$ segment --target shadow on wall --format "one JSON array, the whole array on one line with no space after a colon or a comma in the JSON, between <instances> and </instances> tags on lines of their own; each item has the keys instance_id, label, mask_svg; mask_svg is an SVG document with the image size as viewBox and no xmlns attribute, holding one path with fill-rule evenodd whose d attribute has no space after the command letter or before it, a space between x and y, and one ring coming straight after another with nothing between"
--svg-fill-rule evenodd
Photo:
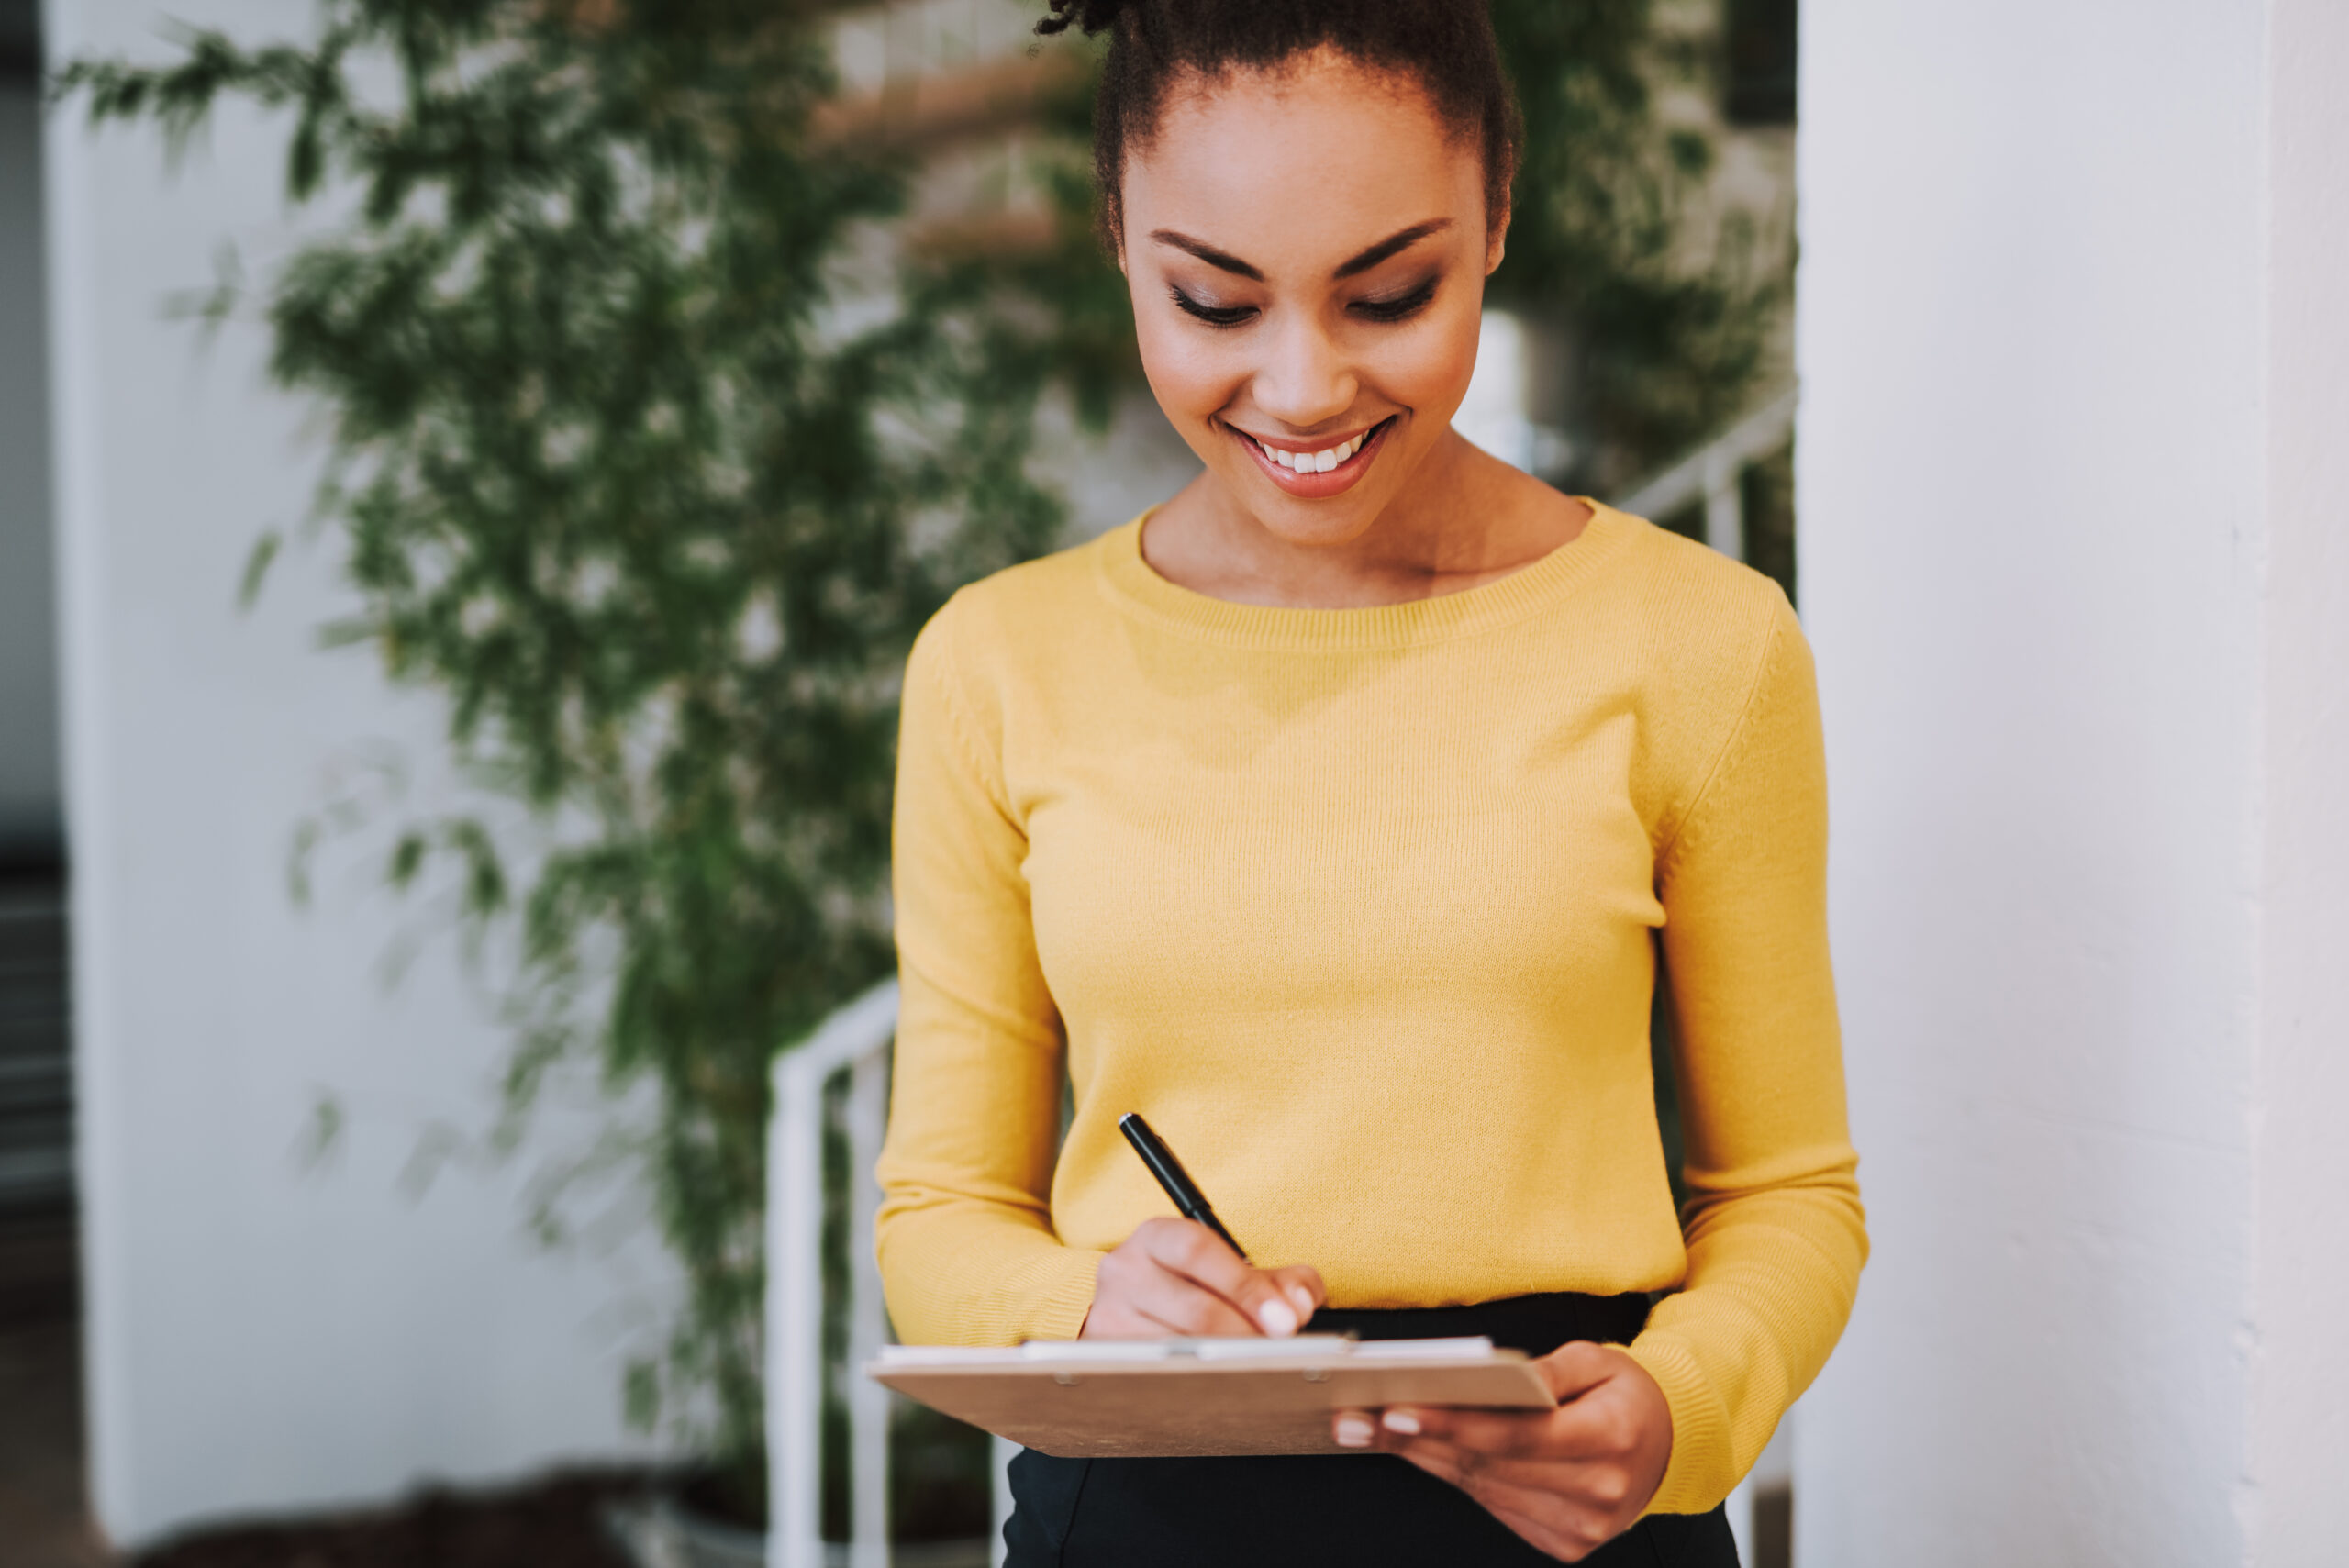
<instances>
[{"instance_id":1,"label":"shadow on wall","mask_svg":"<svg viewBox=\"0 0 2349 1568\"><path fill-rule=\"evenodd\" d=\"M50 511L41 173L41 118L34 0L0 0L0 876L21 867L54 869L61 834Z\"/></svg>"},{"instance_id":2,"label":"shadow on wall","mask_svg":"<svg viewBox=\"0 0 2349 1568\"><path fill-rule=\"evenodd\" d=\"M0 1541L11 1568L78 1568L105 1562L86 1517L83 1485L76 1220L72 1183L70 1060L50 516L37 0L0 0Z\"/></svg>"}]
</instances>

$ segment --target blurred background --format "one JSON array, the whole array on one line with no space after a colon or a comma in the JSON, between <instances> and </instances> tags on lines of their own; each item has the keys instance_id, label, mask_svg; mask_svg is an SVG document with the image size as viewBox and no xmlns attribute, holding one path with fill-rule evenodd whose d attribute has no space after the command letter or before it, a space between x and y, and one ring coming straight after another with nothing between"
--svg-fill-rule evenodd
<instances>
[{"instance_id":1,"label":"blurred background","mask_svg":"<svg viewBox=\"0 0 2349 1568\"><path fill-rule=\"evenodd\" d=\"M868 1239L894 1005L885 883L895 682L914 630L961 582L1123 522L1195 472L1139 379L1123 287L1090 234L1087 45L1031 38L1036 7L1008 0L397 3L391 0L0 0L0 1564L980 1564L1000 1518L999 1451L850 1374L885 1335ZM2342 1103L2349 847L2329 783L2349 756L2344 253L2349 15L2328 0L2159 6L1765 0L1494 0L1530 138L1462 431L1511 463L1702 539L1786 585L1819 649L1837 812L1833 917L1875 1257L1849 1341L1731 1506L1749 1563L2333 1562L2349 1365L2327 1322L2344 1281L2325 1107Z\"/></svg>"}]
</instances>

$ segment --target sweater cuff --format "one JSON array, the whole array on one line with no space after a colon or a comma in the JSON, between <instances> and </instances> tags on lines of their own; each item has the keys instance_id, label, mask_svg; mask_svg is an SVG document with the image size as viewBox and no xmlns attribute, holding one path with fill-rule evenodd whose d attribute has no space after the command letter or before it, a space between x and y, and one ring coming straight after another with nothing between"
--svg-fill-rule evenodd
<instances>
[{"instance_id":1,"label":"sweater cuff","mask_svg":"<svg viewBox=\"0 0 2349 1568\"><path fill-rule=\"evenodd\" d=\"M1038 1306L1031 1321L1030 1338L1043 1340L1076 1340L1091 1307L1097 1288L1097 1273L1103 1254L1085 1248L1063 1247L1054 1266L1054 1276L1037 1294Z\"/></svg>"},{"instance_id":2,"label":"sweater cuff","mask_svg":"<svg viewBox=\"0 0 2349 1568\"><path fill-rule=\"evenodd\" d=\"M1673 1423L1672 1446L1665 1473L1642 1514L1703 1514L1720 1503L1735 1485L1721 1485L1721 1478L1734 1468L1727 1412L1708 1385L1697 1362L1679 1343L1662 1335L1642 1334L1625 1349L1653 1379L1664 1393Z\"/></svg>"}]
</instances>

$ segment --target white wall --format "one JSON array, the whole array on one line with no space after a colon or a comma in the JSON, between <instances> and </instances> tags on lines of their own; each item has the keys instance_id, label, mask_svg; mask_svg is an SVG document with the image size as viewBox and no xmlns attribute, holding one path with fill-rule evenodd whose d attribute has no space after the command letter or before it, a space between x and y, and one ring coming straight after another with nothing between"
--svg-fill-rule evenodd
<instances>
[{"instance_id":1,"label":"white wall","mask_svg":"<svg viewBox=\"0 0 2349 1568\"><path fill-rule=\"evenodd\" d=\"M2269 8L2266 503L2266 861L2262 878L2262 1048L2253 1102L2256 1199L2251 1299L2252 1438L2242 1509L2256 1562L2327 1565L2349 1551L2349 1207L2342 1193L2345 1123L2349 1115L2349 7L2335 0L2276 0Z\"/></svg>"},{"instance_id":2,"label":"white wall","mask_svg":"<svg viewBox=\"0 0 2349 1568\"><path fill-rule=\"evenodd\" d=\"M622 1451L619 1372L667 1278L646 1240L549 1256L525 1236L518 1190L534 1159L489 1175L454 1170L413 1196L400 1176L432 1126L483 1127L504 1041L444 948L431 948L395 991L380 973L397 933L437 926L437 911L380 892L373 870L331 853L308 913L292 906L285 870L295 826L374 753L403 756L417 773L408 809L448 806L435 706L389 695L365 654L317 652L314 628L343 606L329 548L293 551L249 617L235 611L239 573L258 533L300 521L320 456L314 418L263 384L264 332L234 324L206 350L195 326L164 318L167 296L210 284L216 243L233 238L257 277L294 238L279 199L284 127L229 112L171 178L152 131L87 132L77 118L52 126L49 167L71 842L75 875L77 1068L89 1297L88 1361L95 1505L117 1540L137 1543L195 1520L392 1496L417 1480L509 1477L558 1459ZM249 39L306 30L315 13L303 0L60 0L48 15L51 58L102 49L159 58L162 18L226 24ZM312 1169L300 1153L316 1102L330 1094L349 1116L340 1148ZM581 1132L574 1118L541 1151Z\"/></svg>"},{"instance_id":3,"label":"white wall","mask_svg":"<svg viewBox=\"0 0 2349 1568\"><path fill-rule=\"evenodd\" d=\"M44 336L39 95L34 83L0 81L0 857L55 839L61 820L48 471L49 437Z\"/></svg>"},{"instance_id":4,"label":"white wall","mask_svg":"<svg viewBox=\"0 0 2349 1568\"><path fill-rule=\"evenodd\" d=\"M2349 748L2342 699L2349 562L2342 551L2341 367L2349 358L2340 188L2349 141L2337 95L2349 57L2335 0L2259 5L2134 0L1819 0L1804 11L1799 481L1806 619L1820 653L1836 822L1831 894L1854 1121L1876 1251L1847 1341L1805 1405L1797 1450L1798 1556L1805 1566L1989 1562L2178 1564L2337 1562L2343 1475L2343 1210L2327 1184L2343 1107L2339 953L2349 941L2337 784Z\"/></svg>"}]
</instances>

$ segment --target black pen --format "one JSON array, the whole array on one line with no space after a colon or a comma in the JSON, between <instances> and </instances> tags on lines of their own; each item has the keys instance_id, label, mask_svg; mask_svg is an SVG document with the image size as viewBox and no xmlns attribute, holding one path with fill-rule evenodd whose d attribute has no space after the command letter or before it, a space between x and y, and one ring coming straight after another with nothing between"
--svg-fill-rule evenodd
<instances>
[{"instance_id":1,"label":"black pen","mask_svg":"<svg viewBox=\"0 0 2349 1568\"><path fill-rule=\"evenodd\" d=\"M1178 1159L1139 1113L1128 1113L1119 1122L1119 1129L1185 1218L1205 1225L1247 1262L1245 1252L1215 1215L1204 1194L1194 1184Z\"/></svg>"}]
</instances>

